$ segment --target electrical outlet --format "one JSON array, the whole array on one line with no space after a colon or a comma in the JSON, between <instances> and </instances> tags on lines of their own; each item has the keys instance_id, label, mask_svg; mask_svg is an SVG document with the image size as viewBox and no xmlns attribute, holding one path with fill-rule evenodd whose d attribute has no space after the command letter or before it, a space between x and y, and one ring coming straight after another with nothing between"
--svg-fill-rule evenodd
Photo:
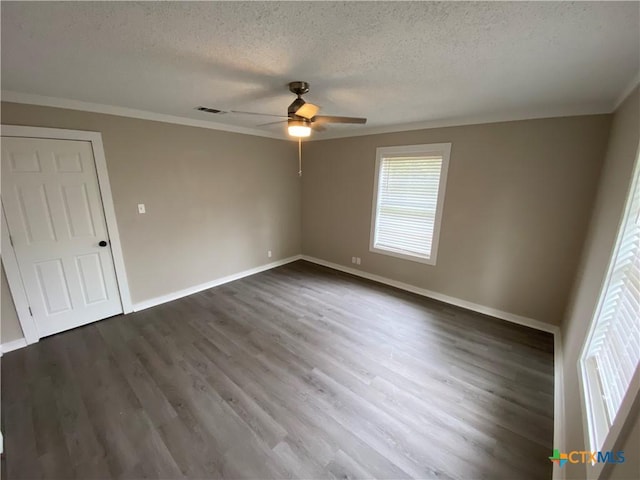
<instances>
[{"instance_id":1,"label":"electrical outlet","mask_svg":"<svg viewBox=\"0 0 640 480\"><path fill-rule=\"evenodd\" d=\"M356 257L354 257L356 256L352 257L352 264L355 264L356 262Z\"/></svg>"},{"instance_id":2,"label":"electrical outlet","mask_svg":"<svg viewBox=\"0 0 640 480\"><path fill-rule=\"evenodd\" d=\"M145 204L138 204L138 210L139 214L143 214L146 213Z\"/></svg>"},{"instance_id":3,"label":"electrical outlet","mask_svg":"<svg viewBox=\"0 0 640 480\"><path fill-rule=\"evenodd\" d=\"M270 250L268 250L267 254L268 258L271 258L272 256L272 251Z\"/></svg>"},{"instance_id":4,"label":"electrical outlet","mask_svg":"<svg viewBox=\"0 0 640 480\"><path fill-rule=\"evenodd\" d=\"M361 259L360 257L356 257L356 264L359 265L361 264Z\"/></svg>"}]
</instances>

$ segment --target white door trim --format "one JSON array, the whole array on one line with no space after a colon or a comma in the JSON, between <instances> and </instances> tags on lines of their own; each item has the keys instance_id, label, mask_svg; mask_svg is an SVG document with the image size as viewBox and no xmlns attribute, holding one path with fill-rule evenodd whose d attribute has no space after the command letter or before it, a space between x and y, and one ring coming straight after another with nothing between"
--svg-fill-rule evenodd
<instances>
[{"instance_id":1,"label":"white door trim","mask_svg":"<svg viewBox=\"0 0 640 480\"><path fill-rule=\"evenodd\" d=\"M121 303L125 314L133 311L131 299L113 201L104 152L101 133L99 132L24 126L0 125L0 135L10 137L42 138L53 139L87 141L91 143L95 161L99 187L107 226ZM3 212L2 235L3 253L3 261L7 278L18 315L27 343L35 343L39 338L35 323L29 312L25 292L14 251L9 241L7 224ZM24 306L22 299L26 305L26 310L20 307Z\"/></svg>"},{"instance_id":2,"label":"white door trim","mask_svg":"<svg viewBox=\"0 0 640 480\"><path fill-rule=\"evenodd\" d=\"M2 255L2 261L5 271L9 288L21 326L27 344L35 343L40 339L34 318L30 315L29 305L19 269L16 256L9 237L9 231L3 207L2 208L1 214L2 218L1 231Z\"/></svg>"}]
</instances>

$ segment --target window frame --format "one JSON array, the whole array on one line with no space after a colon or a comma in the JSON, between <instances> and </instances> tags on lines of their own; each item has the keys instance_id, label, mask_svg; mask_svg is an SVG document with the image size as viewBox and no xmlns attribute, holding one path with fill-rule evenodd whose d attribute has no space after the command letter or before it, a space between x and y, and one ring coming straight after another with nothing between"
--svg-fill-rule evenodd
<instances>
[{"instance_id":1,"label":"window frame","mask_svg":"<svg viewBox=\"0 0 640 480\"><path fill-rule=\"evenodd\" d=\"M608 414L601 395L602 391L598 384L598 378L593 378L595 374L589 353L591 344L607 295L624 235L626 222L630 220L632 201L632 196L636 188L640 188L640 149L636 155L631 177L625 198L624 209L618 223L615 244L610 256L606 275L600 288L597 306L591 319L588 332L581 350L577 363L578 375L581 392L583 427L585 442L585 449L589 451L609 451L617 448L617 441L628 418L633 406L640 394L640 365L637 365L635 371L615 417L609 425ZM599 478L602 472L603 463L594 463L587 470L587 478L590 480Z\"/></svg>"},{"instance_id":2,"label":"window frame","mask_svg":"<svg viewBox=\"0 0 640 480\"><path fill-rule=\"evenodd\" d=\"M371 219L369 250L371 252L434 266L436 265L444 203L445 193L450 159L451 143L436 143L434 144L426 144L380 147L376 148L376 161L375 165ZM382 160L395 157L420 156L433 156L438 155L442 157L442 162L438 187L438 195L435 214L430 256L426 257L415 254L404 253L384 248L376 247L375 241L378 212L379 183Z\"/></svg>"}]
</instances>

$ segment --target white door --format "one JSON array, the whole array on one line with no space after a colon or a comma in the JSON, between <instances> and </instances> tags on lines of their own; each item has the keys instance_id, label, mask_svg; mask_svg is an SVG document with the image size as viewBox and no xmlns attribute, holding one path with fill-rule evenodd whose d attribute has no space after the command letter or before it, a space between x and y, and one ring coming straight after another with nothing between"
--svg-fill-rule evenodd
<instances>
[{"instance_id":1,"label":"white door","mask_svg":"<svg viewBox=\"0 0 640 480\"><path fill-rule=\"evenodd\" d=\"M91 143L87 141L2 137L2 203L31 311L41 337L49 335L121 313L122 309L108 236Z\"/></svg>"}]
</instances>

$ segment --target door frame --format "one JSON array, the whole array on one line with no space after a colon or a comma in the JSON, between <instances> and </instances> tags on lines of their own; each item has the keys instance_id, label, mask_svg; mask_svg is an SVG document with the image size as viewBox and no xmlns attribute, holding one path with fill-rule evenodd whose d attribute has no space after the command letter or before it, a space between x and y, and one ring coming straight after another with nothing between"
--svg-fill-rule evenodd
<instances>
[{"instance_id":1,"label":"door frame","mask_svg":"<svg viewBox=\"0 0 640 480\"><path fill-rule=\"evenodd\" d=\"M87 141L91 143L96 169L99 188L114 265L119 294L124 314L131 313L133 309L117 223L102 140L101 132L38 127L9 125L0 125L0 135L4 137L13 137L66 140ZM5 269L6 276L26 342L30 344L37 342L40 338L35 320L30 313L26 292L19 269L15 252L9 240L9 232L3 205L0 214L2 218L2 263Z\"/></svg>"}]
</instances>

